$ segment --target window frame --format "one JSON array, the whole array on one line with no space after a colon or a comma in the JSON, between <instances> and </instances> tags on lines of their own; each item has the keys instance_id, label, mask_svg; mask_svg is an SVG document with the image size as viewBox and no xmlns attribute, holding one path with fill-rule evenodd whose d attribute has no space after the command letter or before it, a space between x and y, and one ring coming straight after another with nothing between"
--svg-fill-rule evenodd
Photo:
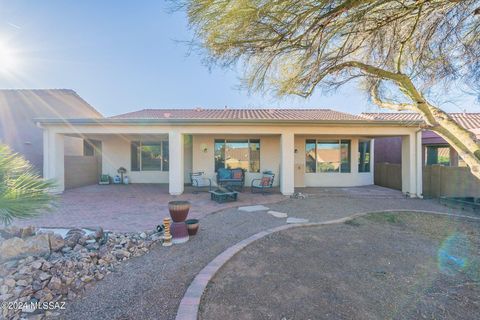
<instances>
[{"instance_id":1,"label":"window frame","mask_svg":"<svg viewBox=\"0 0 480 320\"><path fill-rule=\"evenodd\" d=\"M311 139L305 139L305 173L322 174L341 173L345 174L346 173L351 173L352 169L352 139L317 139L313 138ZM338 154L339 164L338 171L318 171L318 144L323 142L334 142L338 143ZM307 165L307 144L314 144L314 151L315 156L314 159L314 166ZM344 144L348 144L348 170L342 170L342 147ZM311 168L315 169L312 171L306 171L312 169Z\"/></svg>"},{"instance_id":2,"label":"window frame","mask_svg":"<svg viewBox=\"0 0 480 320\"><path fill-rule=\"evenodd\" d=\"M227 143L242 142L247 143L248 147L248 168L245 172L256 173L261 173L261 138L241 138L235 139L219 138L215 138L214 141L214 169L216 173L220 167L217 165L223 161L223 168L227 168L226 163L226 147ZM258 171L252 171L252 159L251 154L252 156L252 144L258 144L258 154L259 152L258 161ZM217 161L217 150L223 153ZM222 144L223 142L223 147L217 148L217 144Z\"/></svg>"},{"instance_id":3,"label":"window frame","mask_svg":"<svg viewBox=\"0 0 480 320\"><path fill-rule=\"evenodd\" d=\"M447 144L428 144L430 145L425 145L425 164L423 165L435 165L452 166L452 156L451 147ZM440 154L439 149L447 149L448 151L448 164L444 162L440 162ZM437 151L436 152L436 156L435 163L431 163L429 162L430 158L429 154L430 156L429 150L434 149Z\"/></svg>"},{"instance_id":4,"label":"window frame","mask_svg":"<svg viewBox=\"0 0 480 320\"><path fill-rule=\"evenodd\" d=\"M130 168L132 172L169 172L169 140L152 141L148 141L136 140L130 142L130 151L131 155ZM144 145L147 146L150 144L160 146L160 158L161 156L160 164L160 168L152 170L150 169L147 170L143 169L142 148ZM138 165L134 169L134 146L136 149L136 161ZM164 154L165 150L168 150L168 153L165 160Z\"/></svg>"}]
</instances>

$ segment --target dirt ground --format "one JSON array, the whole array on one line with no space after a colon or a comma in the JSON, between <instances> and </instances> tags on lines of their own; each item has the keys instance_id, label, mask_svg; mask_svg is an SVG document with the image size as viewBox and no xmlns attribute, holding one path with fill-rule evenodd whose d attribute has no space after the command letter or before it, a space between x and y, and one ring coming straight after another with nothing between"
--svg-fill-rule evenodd
<instances>
[{"instance_id":1,"label":"dirt ground","mask_svg":"<svg viewBox=\"0 0 480 320\"><path fill-rule=\"evenodd\" d=\"M202 299L200 319L358 319L480 319L480 221L476 221L423 214L388 213L384 214L373 214L342 224L317 227L296 228L271 235L252 244L238 254L222 268L209 285Z\"/></svg>"}]
</instances>

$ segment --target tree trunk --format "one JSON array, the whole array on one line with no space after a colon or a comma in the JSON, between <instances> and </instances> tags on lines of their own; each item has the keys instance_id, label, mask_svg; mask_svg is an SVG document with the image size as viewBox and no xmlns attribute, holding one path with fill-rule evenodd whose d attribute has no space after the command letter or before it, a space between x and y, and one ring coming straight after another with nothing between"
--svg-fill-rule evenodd
<instances>
[{"instance_id":1,"label":"tree trunk","mask_svg":"<svg viewBox=\"0 0 480 320\"><path fill-rule=\"evenodd\" d=\"M474 176L480 179L480 145L473 133L465 129L456 122L445 112L429 103L417 89L410 78L406 75L399 72L393 72L374 66L357 61L347 61L337 65L326 71L327 74L339 72L345 69L352 68L360 70L367 76L376 79L377 83L372 87L371 94L373 102L383 108L392 109L398 111L402 111L407 110L419 113L423 118L426 123L426 128L433 131L438 134L443 138L453 147L466 163ZM381 100L377 91L380 80L386 80L395 83L398 87L412 102L411 104L387 102Z\"/></svg>"},{"instance_id":2,"label":"tree trunk","mask_svg":"<svg viewBox=\"0 0 480 320\"><path fill-rule=\"evenodd\" d=\"M438 134L450 144L457 152L461 158L465 161L473 175L480 179L480 146L474 134L461 126L456 122L444 111L430 104L426 100L415 87L412 82L407 76L403 76L399 83L400 88L405 94L411 98L419 114L421 114L425 121L428 129Z\"/></svg>"}]
</instances>

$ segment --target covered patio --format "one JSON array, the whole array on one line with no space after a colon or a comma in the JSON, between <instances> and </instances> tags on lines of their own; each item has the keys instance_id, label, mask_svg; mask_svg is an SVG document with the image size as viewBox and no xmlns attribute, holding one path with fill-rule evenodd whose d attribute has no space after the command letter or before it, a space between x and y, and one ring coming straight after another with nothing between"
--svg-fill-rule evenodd
<instances>
[{"instance_id":1,"label":"covered patio","mask_svg":"<svg viewBox=\"0 0 480 320\"><path fill-rule=\"evenodd\" d=\"M169 216L168 209L168 202L174 200L188 200L193 204L189 214L189 218L202 218L209 214L228 208L249 205L274 203L288 198L277 192L264 195L257 193L253 194L247 189L239 194L238 201L219 204L210 199L210 194L206 192L193 193L189 186L182 195L173 196L168 193L168 184L130 184L128 185L93 185L67 190L59 197L58 205L51 211L32 219L14 221L15 225L22 226L33 225L39 227L50 227L69 228L73 227L86 228L94 228L100 226L107 230L128 232L133 231L142 231L151 230L161 223L162 219Z\"/></svg>"},{"instance_id":2,"label":"covered patio","mask_svg":"<svg viewBox=\"0 0 480 320\"><path fill-rule=\"evenodd\" d=\"M65 137L77 137L89 141L98 141L101 146L101 174L115 176L119 169L127 172L132 183L167 183L170 195L182 195L190 172L202 172L213 181L219 168L233 169L240 168L246 173L241 179L248 188L252 179L261 178L263 173L268 172L275 174L275 183L283 195L292 195L296 187L347 187L373 185L373 155L375 138L396 136L402 138L402 192L412 197L421 197L422 191L421 131L419 121L406 122L374 119L360 115L352 115L328 109L146 109L109 118L95 119L69 119L61 121L57 119L37 119L37 124L44 129L44 176L57 182L55 191L61 193L66 189L65 176L75 171L64 166Z\"/></svg>"}]
</instances>

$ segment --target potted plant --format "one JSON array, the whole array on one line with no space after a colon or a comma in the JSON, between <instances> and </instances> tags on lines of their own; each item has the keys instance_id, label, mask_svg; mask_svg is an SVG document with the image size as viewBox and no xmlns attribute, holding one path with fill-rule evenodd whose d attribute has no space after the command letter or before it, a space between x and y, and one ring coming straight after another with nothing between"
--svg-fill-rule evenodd
<instances>
[{"instance_id":1,"label":"potted plant","mask_svg":"<svg viewBox=\"0 0 480 320\"><path fill-rule=\"evenodd\" d=\"M187 225L188 233L191 236L196 235L198 231L199 227L199 220L197 219L189 219L185 221Z\"/></svg>"}]
</instances>

